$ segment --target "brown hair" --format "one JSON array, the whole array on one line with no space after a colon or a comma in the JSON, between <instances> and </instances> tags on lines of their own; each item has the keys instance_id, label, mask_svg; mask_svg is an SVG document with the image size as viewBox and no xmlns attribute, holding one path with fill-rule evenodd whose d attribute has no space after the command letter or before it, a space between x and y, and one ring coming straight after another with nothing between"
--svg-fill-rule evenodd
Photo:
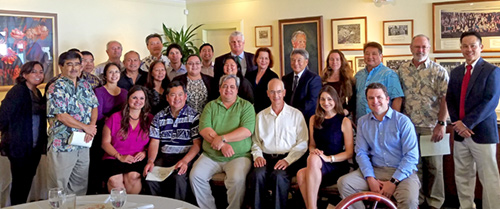
<instances>
[{"instance_id":1,"label":"brown hair","mask_svg":"<svg viewBox=\"0 0 500 209\"><path fill-rule=\"evenodd\" d=\"M340 92L338 92L341 101L345 101L349 98L354 94L353 90L353 86L355 82L355 78L353 76L354 72L348 64L344 54L339 50L334 49L330 51L326 59L326 66L327 66L324 70L324 72L321 78L322 78L323 84L325 84L326 83L328 78L333 74L333 70L329 65L329 58L331 54L335 53L339 54L339 55L341 59L341 66L339 70L339 81L341 84Z\"/></svg>"},{"instance_id":2,"label":"brown hair","mask_svg":"<svg viewBox=\"0 0 500 209\"><path fill-rule=\"evenodd\" d=\"M167 79L167 72L165 64L160 60L155 60L157 61L153 61L150 65L149 70L147 77L147 81L146 82L145 87L149 89L153 89L155 87L154 78L152 74L154 66L160 63L162 64L165 70L165 76L164 80ZM163 85L163 80L162 83Z\"/></svg>"},{"instance_id":3,"label":"brown hair","mask_svg":"<svg viewBox=\"0 0 500 209\"><path fill-rule=\"evenodd\" d=\"M253 60L254 63L257 67L257 61L258 57L261 52L267 52L269 55L269 64L268 68L272 68L274 63L273 61L273 57L270 49L268 48L259 48L255 53Z\"/></svg>"},{"instance_id":4,"label":"brown hair","mask_svg":"<svg viewBox=\"0 0 500 209\"><path fill-rule=\"evenodd\" d=\"M130 126L129 119L130 110L129 107L128 100L132 94L138 91L143 91L145 96L145 99L144 106L141 110L139 117L139 125L141 130L139 131L138 136L138 137L142 135L140 134L144 134L148 137L143 138L143 140L147 140L149 138L149 128L151 122L148 116L150 111L150 107L148 98L147 89L139 85L134 85L128 92L127 96L127 100L125 103L124 107L121 112L122 114L122 118L120 124L120 129L118 133L121 136L123 141L127 140L129 127Z\"/></svg>"},{"instance_id":5,"label":"brown hair","mask_svg":"<svg viewBox=\"0 0 500 209\"><path fill-rule=\"evenodd\" d=\"M334 110L336 114L339 114L344 115L341 101L336 91L332 86L326 85L321 90L319 94L319 97L317 101L317 105L315 113L314 126L314 127L318 129L322 129L322 124L325 118L325 110L321 107L320 102L320 98L322 93L324 92L331 96L335 104Z\"/></svg>"}]
</instances>

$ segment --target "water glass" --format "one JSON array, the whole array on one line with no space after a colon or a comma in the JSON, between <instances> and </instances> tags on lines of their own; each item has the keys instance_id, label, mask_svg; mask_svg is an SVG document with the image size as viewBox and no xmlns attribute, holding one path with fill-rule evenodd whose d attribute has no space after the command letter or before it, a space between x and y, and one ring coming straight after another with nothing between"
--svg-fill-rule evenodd
<instances>
[{"instance_id":1,"label":"water glass","mask_svg":"<svg viewBox=\"0 0 500 209\"><path fill-rule=\"evenodd\" d=\"M48 197L49 203L52 209L59 209L62 205L64 198L63 188L51 188L48 193Z\"/></svg>"},{"instance_id":2,"label":"water glass","mask_svg":"<svg viewBox=\"0 0 500 209\"><path fill-rule=\"evenodd\" d=\"M110 193L110 198L113 208L118 209L120 209L125 205L127 196L125 188L113 188Z\"/></svg>"},{"instance_id":3,"label":"water glass","mask_svg":"<svg viewBox=\"0 0 500 209\"><path fill-rule=\"evenodd\" d=\"M76 207L76 195L74 194L66 194L64 197L63 203L63 207L61 208L66 209L75 209Z\"/></svg>"}]
</instances>

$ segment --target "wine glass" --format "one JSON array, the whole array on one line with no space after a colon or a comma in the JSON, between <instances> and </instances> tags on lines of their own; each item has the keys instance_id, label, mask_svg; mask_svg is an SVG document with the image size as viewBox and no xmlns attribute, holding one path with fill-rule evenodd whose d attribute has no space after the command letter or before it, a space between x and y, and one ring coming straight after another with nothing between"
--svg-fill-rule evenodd
<instances>
[{"instance_id":1,"label":"wine glass","mask_svg":"<svg viewBox=\"0 0 500 209\"><path fill-rule=\"evenodd\" d=\"M63 188L51 188L48 193L49 203L52 209L59 209L62 205L64 198Z\"/></svg>"},{"instance_id":2,"label":"wine glass","mask_svg":"<svg viewBox=\"0 0 500 209\"><path fill-rule=\"evenodd\" d=\"M126 202L126 199L127 197L125 188L113 188L110 193L110 197L113 208L118 209L122 208Z\"/></svg>"}]
</instances>

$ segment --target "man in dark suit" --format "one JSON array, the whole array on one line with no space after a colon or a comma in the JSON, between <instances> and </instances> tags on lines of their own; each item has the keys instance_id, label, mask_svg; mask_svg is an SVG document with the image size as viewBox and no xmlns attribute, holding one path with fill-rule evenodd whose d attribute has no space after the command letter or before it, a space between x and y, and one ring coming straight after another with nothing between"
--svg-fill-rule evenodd
<instances>
[{"instance_id":1,"label":"man in dark suit","mask_svg":"<svg viewBox=\"0 0 500 209\"><path fill-rule=\"evenodd\" d=\"M309 57L309 53L303 49L296 49L291 52L290 59L293 72L292 72L282 77L283 83L284 81L286 91L291 93L285 95L285 102L290 105L300 110L304 116L304 117L308 125L310 117L315 113L316 104L319 93L322 87L322 83L320 77L314 73L308 70L307 66Z\"/></svg>"},{"instance_id":2,"label":"man in dark suit","mask_svg":"<svg viewBox=\"0 0 500 209\"><path fill-rule=\"evenodd\" d=\"M242 75L245 76L247 72L255 70L255 66L253 62L254 54L244 51L244 46L245 42L244 35L238 31L234 31L229 37L229 43L231 50L231 52L220 56L215 59L214 70L214 78L220 78L224 74L223 67L223 63L224 57L229 56L235 57L235 58L239 63L241 67Z\"/></svg>"},{"instance_id":3,"label":"man in dark suit","mask_svg":"<svg viewBox=\"0 0 500 209\"><path fill-rule=\"evenodd\" d=\"M497 208L500 203L500 183L496 157L496 145L499 141L496 115L495 110L498 104L500 95L500 68L485 61L481 58L481 52L483 48L481 36L476 32L464 32L460 39L462 53L466 60L465 64L453 69L451 73L446 99L450 117L456 133L454 137L454 150L455 178L461 208L475 208L474 199L474 191L476 179L476 166L483 188L483 209Z\"/></svg>"}]
</instances>

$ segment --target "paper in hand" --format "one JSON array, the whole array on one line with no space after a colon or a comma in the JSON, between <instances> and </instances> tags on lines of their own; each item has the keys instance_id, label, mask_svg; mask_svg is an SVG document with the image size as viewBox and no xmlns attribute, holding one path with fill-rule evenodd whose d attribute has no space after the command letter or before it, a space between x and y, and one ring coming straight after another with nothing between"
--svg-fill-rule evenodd
<instances>
[{"instance_id":1,"label":"paper in hand","mask_svg":"<svg viewBox=\"0 0 500 209\"><path fill-rule=\"evenodd\" d=\"M166 167L154 166L151 172L148 173L146 177L146 180L153 181L161 182L163 181L171 175L175 169L175 164L174 166L168 167Z\"/></svg>"},{"instance_id":2,"label":"paper in hand","mask_svg":"<svg viewBox=\"0 0 500 209\"><path fill-rule=\"evenodd\" d=\"M85 142L85 137L86 133L84 132L78 132L74 131L71 135L69 140L69 144L74 145L86 147L91 147L93 140L92 140L89 142Z\"/></svg>"},{"instance_id":3,"label":"paper in hand","mask_svg":"<svg viewBox=\"0 0 500 209\"><path fill-rule=\"evenodd\" d=\"M420 138L420 149L421 153L420 153L422 157L429 156L442 155L446 155L450 154L450 146L449 141L450 135L449 133L444 135L442 140L438 142L435 142L431 141L431 139L432 135L421 135Z\"/></svg>"}]
</instances>

